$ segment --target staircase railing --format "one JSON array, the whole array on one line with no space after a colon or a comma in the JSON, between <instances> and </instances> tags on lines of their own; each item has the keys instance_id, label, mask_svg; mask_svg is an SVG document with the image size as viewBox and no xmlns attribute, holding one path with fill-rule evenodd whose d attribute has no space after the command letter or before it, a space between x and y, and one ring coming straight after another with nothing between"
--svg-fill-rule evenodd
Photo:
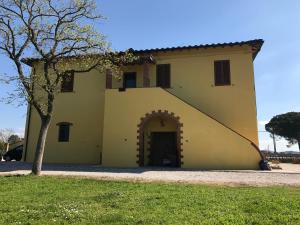
<instances>
[{"instance_id":1,"label":"staircase railing","mask_svg":"<svg viewBox=\"0 0 300 225\"><path fill-rule=\"evenodd\" d=\"M193 108L211 119L215 121L224 127L238 135L249 142L258 152L262 159L264 158L264 157L259 148L255 143L248 138L244 136L238 132L231 128L215 118L208 114L196 107L191 104L182 98L178 96L172 92L168 89L161 88L162 90L171 95L175 97L185 104Z\"/></svg>"}]
</instances>

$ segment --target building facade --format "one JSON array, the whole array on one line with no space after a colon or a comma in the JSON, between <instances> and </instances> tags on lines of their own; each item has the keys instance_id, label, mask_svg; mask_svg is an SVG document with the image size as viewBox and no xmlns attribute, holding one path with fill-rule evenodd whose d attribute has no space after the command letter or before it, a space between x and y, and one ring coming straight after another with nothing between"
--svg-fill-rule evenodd
<instances>
[{"instance_id":1,"label":"building facade","mask_svg":"<svg viewBox=\"0 0 300 225\"><path fill-rule=\"evenodd\" d=\"M55 110L47 138L44 157L44 162L53 163L71 163L94 164L114 167L163 166L204 169L258 169L262 157L258 148L257 122L253 62L264 41L260 40L241 42L145 50L134 51L134 54L146 59L138 63L122 68L123 74L119 79L114 78L108 69L105 74L101 74L96 70L86 73L76 74L67 81L62 82L62 92L57 95L55 102ZM24 161L32 162L40 124L37 112L31 107L28 112Z\"/></svg>"}]
</instances>

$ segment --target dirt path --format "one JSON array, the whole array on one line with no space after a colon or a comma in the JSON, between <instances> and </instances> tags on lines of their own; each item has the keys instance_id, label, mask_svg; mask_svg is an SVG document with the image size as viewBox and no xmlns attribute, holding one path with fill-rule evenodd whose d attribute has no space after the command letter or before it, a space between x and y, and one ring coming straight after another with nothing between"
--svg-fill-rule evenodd
<instances>
[{"instance_id":1,"label":"dirt path","mask_svg":"<svg viewBox=\"0 0 300 225\"><path fill-rule=\"evenodd\" d=\"M291 170L289 171L281 170L269 172L265 171L205 171L193 170L175 169L143 168L106 168L96 165L63 165L45 164L42 175L65 176L85 177L94 179L115 180L140 181L145 182L167 182L184 183L215 184L219 185L246 186L300 186L300 169L298 173L297 167L286 166ZM0 175L30 174L31 164L20 162L0 162Z\"/></svg>"}]
</instances>

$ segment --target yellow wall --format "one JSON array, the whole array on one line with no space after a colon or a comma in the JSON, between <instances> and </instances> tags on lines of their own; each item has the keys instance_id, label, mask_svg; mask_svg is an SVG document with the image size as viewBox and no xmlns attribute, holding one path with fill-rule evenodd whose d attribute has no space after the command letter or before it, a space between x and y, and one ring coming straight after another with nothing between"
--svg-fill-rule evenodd
<instances>
[{"instance_id":1,"label":"yellow wall","mask_svg":"<svg viewBox=\"0 0 300 225\"><path fill-rule=\"evenodd\" d=\"M170 91L179 97L187 101L192 105L210 115L248 138L258 145L256 103L254 85L254 78L252 52L249 46L241 47L230 47L202 50L204 49L197 50L179 51L153 54L157 64L171 64L171 86ZM214 86L214 60L226 60L230 60L231 78L231 86ZM137 87L142 87L142 78L143 74L142 66L131 66L124 71L137 72ZM150 65L150 83L153 88L156 84L156 65ZM113 88L117 88L122 87L123 83L122 78L119 82L115 79L113 83Z\"/></svg>"},{"instance_id":2,"label":"yellow wall","mask_svg":"<svg viewBox=\"0 0 300 225\"><path fill-rule=\"evenodd\" d=\"M171 86L170 91L193 106L189 107L173 96L160 92L160 88L128 89L124 92L119 92L115 89L105 91L105 75L95 70L89 73L75 74L74 93L58 93L55 103L55 111L51 126L49 130L44 160L46 162L87 163L99 164L103 154L103 165L112 166L137 166L136 161L137 124L140 118L145 114L157 109L173 110L175 114L183 118L185 136L184 149L184 167L215 168L218 163L219 168L257 168L258 159L256 154L247 141L217 123L213 122L192 107L195 107L208 114L249 139L258 145L253 67L251 47L245 45L238 47L215 48L157 53L153 54L157 64L171 63ZM231 64L231 86L218 87L214 86L214 60L222 60L229 59ZM36 112L32 110L29 128L29 136L27 144L27 161L32 161L39 127L39 120ZM70 131L70 143L58 143L58 122L69 122L73 124ZM125 72L137 72L137 86L142 88L143 80L143 65L123 67ZM150 84L153 88L156 83L156 65L150 65ZM123 83L122 79L113 79L113 88L121 87ZM196 117L198 122L192 123ZM254 158L247 161L247 157ZM104 137L104 147L102 142ZM239 162L234 162L239 158Z\"/></svg>"},{"instance_id":3,"label":"yellow wall","mask_svg":"<svg viewBox=\"0 0 300 225\"><path fill-rule=\"evenodd\" d=\"M74 92L68 93L59 93L55 101L54 114L49 130L45 149L44 162L67 163L86 163L99 164L101 155L102 143L102 136L104 105L104 99L105 77L101 74L94 72L89 73L75 74L74 85ZM30 123L26 161L33 161L34 154L40 123L36 110L32 110ZM70 129L70 142L58 142L58 127L56 124L60 122L69 122L73 124Z\"/></svg>"},{"instance_id":4,"label":"yellow wall","mask_svg":"<svg viewBox=\"0 0 300 225\"><path fill-rule=\"evenodd\" d=\"M105 99L104 135L103 144L103 166L130 167L137 166L137 128L141 118L147 113L160 110L167 110L180 117L180 121L183 125L182 155L184 156L183 161L183 168L218 169L258 169L258 163L261 158L257 151L248 140L243 138L214 120L160 88L139 88L135 89L129 89L125 92L118 92L118 90L106 90Z\"/></svg>"}]
</instances>

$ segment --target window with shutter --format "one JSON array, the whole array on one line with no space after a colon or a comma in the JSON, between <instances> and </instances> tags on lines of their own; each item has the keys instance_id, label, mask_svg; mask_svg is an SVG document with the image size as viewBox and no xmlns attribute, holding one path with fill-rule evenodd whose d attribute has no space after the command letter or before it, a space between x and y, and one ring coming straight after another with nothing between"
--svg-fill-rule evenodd
<instances>
[{"instance_id":1,"label":"window with shutter","mask_svg":"<svg viewBox=\"0 0 300 225\"><path fill-rule=\"evenodd\" d=\"M214 64L215 81L215 85L218 86L222 86L229 85L231 84L230 73L230 61L228 60L218 60L220 61L215 61Z\"/></svg>"},{"instance_id":2,"label":"window with shutter","mask_svg":"<svg viewBox=\"0 0 300 225\"><path fill-rule=\"evenodd\" d=\"M74 73L71 73L62 77L61 86L61 92L73 92L74 80Z\"/></svg>"},{"instance_id":3,"label":"window with shutter","mask_svg":"<svg viewBox=\"0 0 300 225\"><path fill-rule=\"evenodd\" d=\"M62 122L57 124L59 126L58 141L61 142L69 142L70 128L70 126L73 124L65 122Z\"/></svg>"},{"instance_id":4,"label":"window with shutter","mask_svg":"<svg viewBox=\"0 0 300 225\"><path fill-rule=\"evenodd\" d=\"M127 72L123 74L123 87L126 88L136 88L136 72Z\"/></svg>"},{"instance_id":5,"label":"window with shutter","mask_svg":"<svg viewBox=\"0 0 300 225\"><path fill-rule=\"evenodd\" d=\"M170 64L159 64L161 65L157 65L156 70L156 86L159 87L166 88L170 88L170 84L171 68Z\"/></svg>"}]
</instances>

